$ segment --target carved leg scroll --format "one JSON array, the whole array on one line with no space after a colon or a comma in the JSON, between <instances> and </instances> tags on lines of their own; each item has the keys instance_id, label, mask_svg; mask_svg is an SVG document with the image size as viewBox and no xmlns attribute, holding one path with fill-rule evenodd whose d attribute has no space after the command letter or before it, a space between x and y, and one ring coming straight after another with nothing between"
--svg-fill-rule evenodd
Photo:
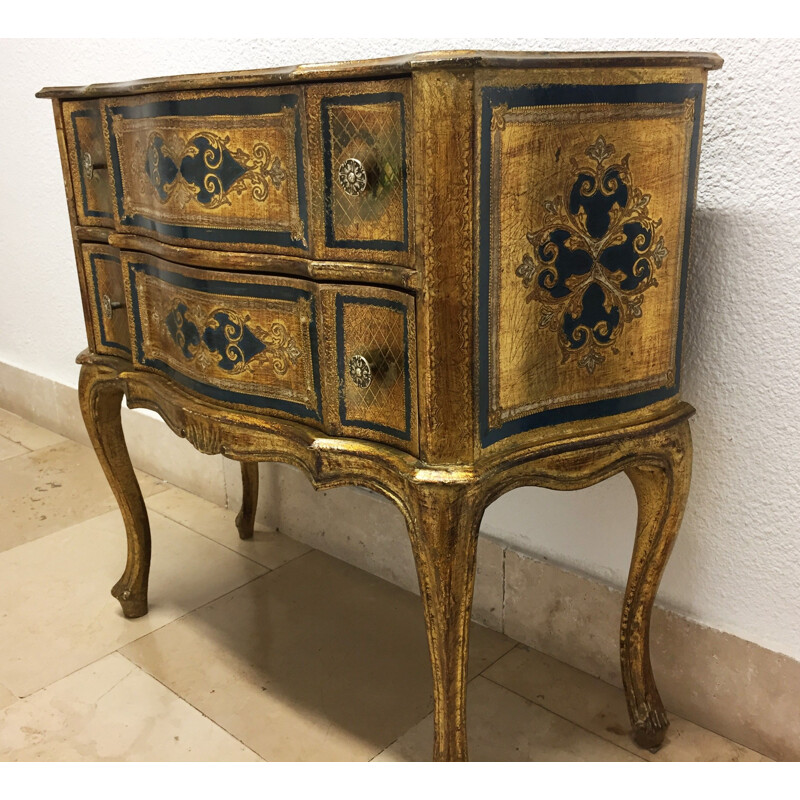
<instances>
[{"instance_id":1,"label":"carved leg scroll","mask_svg":"<svg viewBox=\"0 0 800 800\"><path fill-rule=\"evenodd\" d=\"M254 533L254 527L258 496L259 475L257 462L243 462L241 463L242 481L242 505L235 522L240 538L244 540L252 538Z\"/></svg>"},{"instance_id":2,"label":"carved leg scroll","mask_svg":"<svg viewBox=\"0 0 800 800\"><path fill-rule=\"evenodd\" d=\"M150 530L146 509L127 449L121 424L120 413L123 391L113 371L97 364L84 364L81 369L79 385L80 404L85 424L96 453L122 513L127 535L127 561L123 575L112 589L112 595L118 599L127 618L137 618L147 613L147 595L151 548Z\"/></svg>"},{"instance_id":3,"label":"carved leg scroll","mask_svg":"<svg viewBox=\"0 0 800 800\"><path fill-rule=\"evenodd\" d=\"M413 487L411 508L413 520L409 530L417 568L426 622L433 675L434 701L434 739L433 758L437 761L466 761L467 755L465 694L467 676L468 636L474 584L477 538L480 508L474 497L462 486L426 485Z\"/></svg>"},{"instance_id":4,"label":"carved leg scroll","mask_svg":"<svg viewBox=\"0 0 800 800\"><path fill-rule=\"evenodd\" d=\"M623 608L620 639L622 675L634 739L642 747L653 749L661 746L669 723L653 677L649 649L650 618L656 592L682 520L691 477L692 447L688 423L684 421L675 428L659 437L657 454L647 454L639 463L627 468L626 472L634 487L638 503L637 531Z\"/></svg>"}]
</instances>

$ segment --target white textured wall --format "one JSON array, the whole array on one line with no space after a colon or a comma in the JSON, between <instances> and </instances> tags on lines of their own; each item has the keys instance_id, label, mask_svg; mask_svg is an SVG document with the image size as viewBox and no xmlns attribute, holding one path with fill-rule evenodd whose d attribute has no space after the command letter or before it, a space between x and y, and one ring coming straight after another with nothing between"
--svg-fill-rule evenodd
<instances>
[{"instance_id":1,"label":"white textured wall","mask_svg":"<svg viewBox=\"0 0 800 800\"><path fill-rule=\"evenodd\" d=\"M699 409L694 421L695 471L685 522L662 587L661 601L687 616L800 659L800 492L796 489L800 466L798 370L800 366L800 268L793 253L800 234L800 95L800 42L688 40L518 40L246 41L70 41L0 41L1 110L6 136L0 176L0 360L73 386L78 382L73 356L86 345L50 106L32 96L44 84L78 84L184 72L230 70L384 55L439 48L551 49L714 49L727 60L724 70L710 74L695 226L682 395ZM635 521L635 495L623 476L589 490L568 495L523 488L503 497L486 512L484 531L525 551L535 553L619 585L623 584Z\"/></svg>"}]
</instances>

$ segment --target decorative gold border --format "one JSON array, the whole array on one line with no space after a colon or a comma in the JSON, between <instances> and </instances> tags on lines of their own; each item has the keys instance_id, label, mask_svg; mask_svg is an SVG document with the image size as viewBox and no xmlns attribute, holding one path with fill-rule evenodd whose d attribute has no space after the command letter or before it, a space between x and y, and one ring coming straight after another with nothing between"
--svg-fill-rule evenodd
<instances>
[{"instance_id":1,"label":"decorative gold border","mask_svg":"<svg viewBox=\"0 0 800 800\"><path fill-rule=\"evenodd\" d=\"M507 409L499 408L499 372L496 355L498 346L499 326L495 323L499 314L500 282L499 258L502 244L499 240L501 153L501 135L506 125L518 123L559 124L582 121L588 117L591 121L610 120L631 120L685 118L687 142L691 140L694 117L694 100L688 100L678 106L674 103L620 104L602 104L602 108L590 109L591 104L559 105L556 110L551 107L520 107L510 110L501 106L496 108L498 122L492 121L492 145L490 175L490 258L488 303L489 307L489 421L493 428L507 422L546 408L558 408L589 400L601 400L624 396L660 387L673 385L676 373L676 336L671 340L671 368L649 378L602 389L589 390L542 400ZM672 306L675 326L678 321L682 263L679 257L676 262L678 274L673 282ZM681 189L681 208L685 207L688 189L691 148L687 146L685 150ZM681 219L677 254L683 254L685 232L685 219Z\"/></svg>"}]
</instances>

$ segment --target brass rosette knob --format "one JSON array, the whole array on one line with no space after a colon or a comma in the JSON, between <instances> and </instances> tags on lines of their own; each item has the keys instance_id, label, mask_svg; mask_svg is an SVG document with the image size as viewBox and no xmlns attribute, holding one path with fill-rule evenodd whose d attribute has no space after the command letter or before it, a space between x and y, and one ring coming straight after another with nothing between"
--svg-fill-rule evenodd
<instances>
[{"instance_id":1,"label":"brass rosette knob","mask_svg":"<svg viewBox=\"0 0 800 800\"><path fill-rule=\"evenodd\" d=\"M369 362L363 355L354 354L349 361L348 368L350 376L353 381L358 387L363 389L369 387L373 378L373 370Z\"/></svg>"},{"instance_id":2,"label":"brass rosette knob","mask_svg":"<svg viewBox=\"0 0 800 800\"><path fill-rule=\"evenodd\" d=\"M338 173L338 178L340 185L345 193L351 196L357 196L363 193L367 187L367 173L361 161L355 158L349 158L340 165Z\"/></svg>"}]
</instances>

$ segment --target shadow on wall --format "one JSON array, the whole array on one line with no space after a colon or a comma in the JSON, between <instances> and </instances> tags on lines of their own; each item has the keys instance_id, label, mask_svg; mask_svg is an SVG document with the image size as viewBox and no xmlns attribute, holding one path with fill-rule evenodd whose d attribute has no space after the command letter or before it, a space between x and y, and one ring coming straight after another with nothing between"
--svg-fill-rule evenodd
<instances>
[{"instance_id":1,"label":"shadow on wall","mask_svg":"<svg viewBox=\"0 0 800 800\"><path fill-rule=\"evenodd\" d=\"M759 215L700 209L696 213L684 338L682 395L699 410L691 424L695 446L693 482L684 522L659 593L659 603L682 615L781 650L787 646L762 626L774 617L774 629L800 641L800 631L788 630L773 599L779 591L794 613L788 626L800 626L800 598L796 600L800 565L795 521L800 514L795 475L800 474L800 434L796 415L798 391L797 358L790 355L800 342L800 317L794 313L793 297L800 294L800 272L785 271L776 285L776 266L786 262L785 239L778 238L775 221ZM626 580L637 515L635 495L627 477L620 475L596 486L571 493L532 488L515 489L491 505L485 513L481 532L507 547L622 588ZM287 466L262 466L262 505L272 503L273 519L284 532L410 589L417 580L403 518L390 502L366 491L348 488L315 493L305 476Z\"/></svg>"}]
</instances>

